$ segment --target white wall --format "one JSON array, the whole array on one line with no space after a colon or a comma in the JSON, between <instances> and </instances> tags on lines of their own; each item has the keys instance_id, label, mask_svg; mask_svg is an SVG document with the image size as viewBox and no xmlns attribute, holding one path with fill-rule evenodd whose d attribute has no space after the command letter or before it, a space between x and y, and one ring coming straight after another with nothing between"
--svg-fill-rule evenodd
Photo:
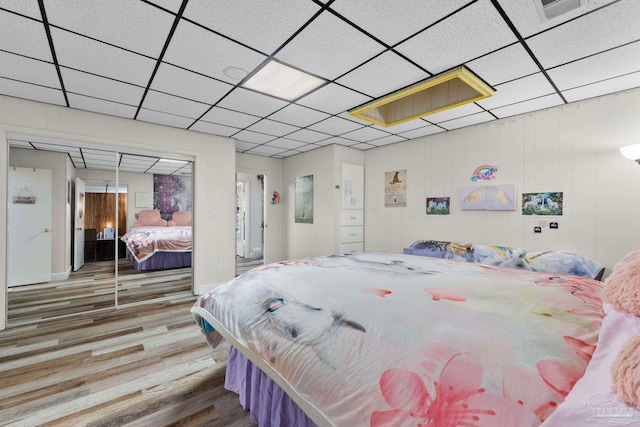
<instances>
[{"instance_id":1,"label":"white wall","mask_svg":"<svg viewBox=\"0 0 640 427\"><path fill-rule=\"evenodd\" d=\"M265 222L264 263L270 263L280 261L285 259L283 232L285 209L284 204L271 204L272 193L277 190L282 196L284 193L284 188L282 182L282 176L283 160L269 157L237 153L236 157L237 169L238 173L247 173L255 175L260 174L265 175L265 204L266 202ZM229 250L233 253L233 248Z\"/></svg>"},{"instance_id":2,"label":"white wall","mask_svg":"<svg viewBox=\"0 0 640 427\"><path fill-rule=\"evenodd\" d=\"M610 269L626 253L640 248L640 166L624 158L618 151L618 147L640 142L640 90L633 90L474 126L366 151L365 156L365 251L399 252L417 239L434 239L575 252L595 259ZM472 184L470 178L475 168L483 164L496 165L498 170L494 184L517 184L518 201L522 192L564 191L564 216L553 217L559 224L559 230L543 229L541 234L533 234L533 227L546 217L522 216L519 212L461 211L459 196L461 186ZM407 168L407 208L384 208L384 172ZM428 196L451 196L451 212L450 216L426 216L424 199Z\"/></svg>"},{"instance_id":3,"label":"white wall","mask_svg":"<svg viewBox=\"0 0 640 427\"><path fill-rule=\"evenodd\" d=\"M143 210L149 209L153 209L153 201L154 183L153 174L136 173L126 172L119 172L118 176L120 185L127 185L127 230L119 230L120 234L124 234L132 225L136 220L135 215ZM76 169L77 176L87 182L115 183L115 171L83 169ZM147 208L136 208L135 205L136 192L145 192L150 194L151 198L150 206Z\"/></svg>"},{"instance_id":4,"label":"white wall","mask_svg":"<svg viewBox=\"0 0 640 427\"><path fill-rule=\"evenodd\" d=\"M75 141L117 149L125 149L129 152L151 152L163 156L175 156L186 155L195 157L194 176L194 282L196 293L205 285L232 279L235 274L235 257L232 249L234 244L235 178L236 167L234 143L231 139L78 110L4 96L0 96L0 168L0 176L7 176L7 134L27 135ZM0 266L5 272L6 225L0 229ZM0 308L0 328L4 326L6 315L6 295L2 293ZM0 224L6 224L6 209L0 209ZM0 194L1 206L6 206L6 187ZM6 274L1 274L0 287L6 288ZM216 268L222 266L223 273L217 275ZM212 218L215 211L218 215L216 219Z\"/></svg>"},{"instance_id":5,"label":"white wall","mask_svg":"<svg viewBox=\"0 0 640 427\"><path fill-rule=\"evenodd\" d=\"M68 155L64 153L58 153L50 151L15 148L10 148L9 165L17 167L26 167L52 170L52 230L51 273L57 277L64 277L70 270L70 255L71 251L70 242L66 235L69 221L67 206L67 173Z\"/></svg>"}]
</instances>

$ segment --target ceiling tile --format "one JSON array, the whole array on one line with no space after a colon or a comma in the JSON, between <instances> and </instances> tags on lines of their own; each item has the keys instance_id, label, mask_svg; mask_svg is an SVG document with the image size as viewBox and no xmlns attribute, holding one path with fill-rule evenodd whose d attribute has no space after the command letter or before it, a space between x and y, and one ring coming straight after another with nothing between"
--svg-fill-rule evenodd
<instances>
[{"instance_id":1,"label":"ceiling tile","mask_svg":"<svg viewBox=\"0 0 640 427\"><path fill-rule=\"evenodd\" d=\"M631 74L585 86L579 87L574 89L563 91L563 95L567 101L571 102L625 90L640 86L640 72L636 72Z\"/></svg>"},{"instance_id":2,"label":"ceiling tile","mask_svg":"<svg viewBox=\"0 0 640 427\"><path fill-rule=\"evenodd\" d=\"M52 62L51 52L45 30L44 25L40 22L18 16L12 13L0 10L0 42L0 49L34 58Z\"/></svg>"},{"instance_id":3,"label":"ceiling tile","mask_svg":"<svg viewBox=\"0 0 640 427\"><path fill-rule=\"evenodd\" d=\"M248 155L249 154L274 155L282 153L289 150L273 147L269 147L264 145L260 145L260 146L255 147L247 151Z\"/></svg>"},{"instance_id":4,"label":"ceiling tile","mask_svg":"<svg viewBox=\"0 0 640 427\"><path fill-rule=\"evenodd\" d=\"M321 141L330 137L330 135L306 129L303 129L298 131L291 134L287 135L287 138L303 142L314 143Z\"/></svg>"},{"instance_id":5,"label":"ceiling tile","mask_svg":"<svg viewBox=\"0 0 640 427\"><path fill-rule=\"evenodd\" d=\"M37 0L0 0L0 7L34 18L40 20L42 19L41 14Z\"/></svg>"},{"instance_id":6,"label":"ceiling tile","mask_svg":"<svg viewBox=\"0 0 640 427\"><path fill-rule=\"evenodd\" d=\"M278 154L279 157L289 157L300 153L299 151L291 150L289 151L288 151Z\"/></svg>"},{"instance_id":7,"label":"ceiling tile","mask_svg":"<svg viewBox=\"0 0 640 427\"><path fill-rule=\"evenodd\" d=\"M517 43L467 63L466 66L481 78L491 85L495 85L531 74L539 72L540 70L531 57L520 43Z\"/></svg>"},{"instance_id":8,"label":"ceiling tile","mask_svg":"<svg viewBox=\"0 0 640 427\"><path fill-rule=\"evenodd\" d=\"M430 124L423 119L418 118L418 119L411 120L406 122L391 126L386 127L378 125L373 125L371 126L377 129L384 130L391 133L396 134L423 127Z\"/></svg>"},{"instance_id":9,"label":"ceiling tile","mask_svg":"<svg viewBox=\"0 0 640 427\"><path fill-rule=\"evenodd\" d=\"M268 54L272 53L279 47L312 17L319 10L319 6L310 1L288 0L282 0L275 2L271 0L255 0L248 2L239 2L235 0L216 1L214 8L209 0L190 0L184 13L185 17L249 46Z\"/></svg>"},{"instance_id":10,"label":"ceiling tile","mask_svg":"<svg viewBox=\"0 0 640 427\"><path fill-rule=\"evenodd\" d=\"M63 94L61 90L53 89L15 81L2 78L0 78L0 94L33 100L51 104L66 105Z\"/></svg>"},{"instance_id":11,"label":"ceiling tile","mask_svg":"<svg viewBox=\"0 0 640 427\"><path fill-rule=\"evenodd\" d=\"M294 104L291 104L281 110L280 110L269 116L269 118L275 120L297 126L305 127L330 117L328 114L315 110Z\"/></svg>"},{"instance_id":12,"label":"ceiling tile","mask_svg":"<svg viewBox=\"0 0 640 427\"><path fill-rule=\"evenodd\" d=\"M496 91L493 97L482 100L476 102L486 109L492 109L515 103L549 94L556 92L542 73L539 73L534 75L496 86Z\"/></svg>"},{"instance_id":13,"label":"ceiling tile","mask_svg":"<svg viewBox=\"0 0 640 427\"><path fill-rule=\"evenodd\" d=\"M242 129L260 120L260 117L250 115L218 107L213 107L208 113L203 116L202 120L209 122Z\"/></svg>"},{"instance_id":14,"label":"ceiling tile","mask_svg":"<svg viewBox=\"0 0 640 427\"><path fill-rule=\"evenodd\" d=\"M47 0L45 6L49 23L126 49L156 58L160 55L173 23L175 16L140 1L134 2L127 0L93 0L89 3L85 0Z\"/></svg>"},{"instance_id":15,"label":"ceiling tile","mask_svg":"<svg viewBox=\"0 0 640 427\"><path fill-rule=\"evenodd\" d=\"M378 97L397 90L425 79L429 77L429 75L414 65L402 58L394 52L388 51L373 60L366 63L337 80L337 82L352 89L359 91L373 97Z\"/></svg>"},{"instance_id":16,"label":"ceiling tile","mask_svg":"<svg viewBox=\"0 0 640 427\"><path fill-rule=\"evenodd\" d=\"M292 140L284 138L279 138L272 141L265 144L265 145L275 147L292 150L308 144L306 143Z\"/></svg>"},{"instance_id":17,"label":"ceiling tile","mask_svg":"<svg viewBox=\"0 0 640 427\"><path fill-rule=\"evenodd\" d=\"M359 143L350 147L359 149L363 150L366 150L372 148L376 147L375 146L365 143Z\"/></svg>"},{"instance_id":18,"label":"ceiling tile","mask_svg":"<svg viewBox=\"0 0 640 427\"><path fill-rule=\"evenodd\" d=\"M336 116L334 116L313 125L308 127L309 129L321 132L332 135L338 135L358 129L364 127L359 124L352 121L346 120Z\"/></svg>"},{"instance_id":19,"label":"ceiling tile","mask_svg":"<svg viewBox=\"0 0 640 427\"><path fill-rule=\"evenodd\" d=\"M72 93L68 93L68 96L70 107L104 114L132 119L135 115L137 107L114 102L107 101L90 97L78 95Z\"/></svg>"},{"instance_id":20,"label":"ceiling tile","mask_svg":"<svg viewBox=\"0 0 640 427\"><path fill-rule=\"evenodd\" d=\"M335 79L373 56L383 51L384 47L335 16L325 11L300 33L276 55L276 58L284 62L330 80Z\"/></svg>"},{"instance_id":21,"label":"ceiling tile","mask_svg":"<svg viewBox=\"0 0 640 427\"><path fill-rule=\"evenodd\" d=\"M549 68L561 64L612 48L619 45L640 39L640 8L637 1L620 1L590 14L552 29L527 40L528 45L545 68Z\"/></svg>"},{"instance_id":22,"label":"ceiling tile","mask_svg":"<svg viewBox=\"0 0 640 427\"><path fill-rule=\"evenodd\" d=\"M235 147L236 145L236 151L244 152L245 151L255 147L259 145L257 144L251 143L243 141L236 140Z\"/></svg>"},{"instance_id":23,"label":"ceiling tile","mask_svg":"<svg viewBox=\"0 0 640 427\"><path fill-rule=\"evenodd\" d=\"M368 143L377 146L381 146L390 144L407 140L408 139L397 135L389 135L389 136L381 138L374 140L368 141Z\"/></svg>"},{"instance_id":24,"label":"ceiling tile","mask_svg":"<svg viewBox=\"0 0 640 427\"><path fill-rule=\"evenodd\" d=\"M170 11L174 13L178 12L183 1L181 0L149 0L153 3Z\"/></svg>"},{"instance_id":25,"label":"ceiling tile","mask_svg":"<svg viewBox=\"0 0 640 427\"><path fill-rule=\"evenodd\" d=\"M231 66L250 72L265 60L265 56L197 26L185 20L181 20L177 27L163 59L166 62L186 68L214 78L234 84L239 83L238 79L228 77L224 73L224 69Z\"/></svg>"},{"instance_id":26,"label":"ceiling tile","mask_svg":"<svg viewBox=\"0 0 640 427\"><path fill-rule=\"evenodd\" d=\"M316 145L325 146L333 144L343 145L344 146L352 146L358 144L358 142L340 137L333 137L331 138L317 142Z\"/></svg>"},{"instance_id":27,"label":"ceiling tile","mask_svg":"<svg viewBox=\"0 0 640 427\"><path fill-rule=\"evenodd\" d=\"M161 112L149 110L143 108L138 112L137 120L148 122L155 123L163 125L185 129L193 123L193 119L183 117L174 115L168 114Z\"/></svg>"},{"instance_id":28,"label":"ceiling tile","mask_svg":"<svg viewBox=\"0 0 640 427\"><path fill-rule=\"evenodd\" d=\"M312 144L307 144L296 149L296 151L303 152L310 151L321 147L320 145Z\"/></svg>"},{"instance_id":29,"label":"ceiling tile","mask_svg":"<svg viewBox=\"0 0 640 427\"><path fill-rule=\"evenodd\" d=\"M370 127L363 127L363 128L350 132L343 134L342 137L356 141L363 142L384 137L389 136L389 133Z\"/></svg>"},{"instance_id":30,"label":"ceiling tile","mask_svg":"<svg viewBox=\"0 0 640 427\"><path fill-rule=\"evenodd\" d=\"M446 131L440 127L432 125L427 126L401 133L398 135L405 137L409 139L413 139L434 134Z\"/></svg>"},{"instance_id":31,"label":"ceiling tile","mask_svg":"<svg viewBox=\"0 0 640 427\"><path fill-rule=\"evenodd\" d=\"M54 65L51 63L31 59L21 56L0 51L0 77L9 78L19 80L24 82L37 84L47 86L53 88L60 89L60 82Z\"/></svg>"},{"instance_id":32,"label":"ceiling tile","mask_svg":"<svg viewBox=\"0 0 640 427\"><path fill-rule=\"evenodd\" d=\"M149 90L142 105L143 108L153 110L159 111L179 116L186 117L193 119L197 119L205 113L210 106L209 105L169 95L151 90Z\"/></svg>"},{"instance_id":33,"label":"ceiling tile","mask_svg":"<svg viewBox=\"0 0 640 427\"><path fill-rule=\"evenodd\" d=\"M437 123L473 114L483 111L483 109L474 103L469 103L471 104L467 104L423 117L423 119L428 121L432 123Z\"/></svg>"},{"instance_id":34,"label":"ceiling tile","mask_svg":"<svg viewBox=\"0 0 640 427\"><path fill-rule=\"evenodd\" d=\"M320 110L330 114L337 114L352 108L371 100L371 98L363 95L356 92L333 83L331 83L323 87L297 101L297 103L306 106Z\"/></svg>"},{"instance_id":35,"label":"ceiling tile","mask_svg":"<svg viewBox=\"0 0 640 427\"><path fill-rule=\"evenodd\" d=\"M500 108L492 109L491 112L499 118L502 118L515 115L543 109L553 107L564 103L558 94L553 94L510 105Z\"/></svg>"},{"instance_id":36,"label":"ceiling tile","mask_svg":"<svg viewBox=\"0 0 640 427\"><path fill-rule=\"evenodd\" d=\"M233 110L240 111L260 116L266 116L286 106L289 103L275 98L242 88L237 88L218 103L218 106L228 108Z\"/></svg>"},{"instance_id":37,"label":"ceiling tile","mask_svg":"<svg viewBox=\"0 0 640 427\"><path fill-rule=\"evenodd\" d=\"M33 149L32 145L27 141L17 140L13 139L9 139L8 142L11 148L12 147L18 147L22 148Z\"/></svg>"},{"instance_id":38,"label":"ceiling tile","mask_svg":"<svg viewBox=\"0 0 640 427\"><path fill-rule=\"evenodd\" d=\"M441 123L438 125L450 130L460 128L477 124L493 120L496 120L492 115L487 112L483 112L475 114L452 120L447 122Z\"/></svg>"},{"instance_id":39,"label":"ceiling tile","mask_svg":"<svg viewBox=\"0 0 640 427\"><path fill-rule=\"evenodd\" d=\"M207 77L173 66L166 63L162 63L157 72L152 83L151 88L152 89L212 105L215 103L233 88L232 85Z\"/></svg>"},{"instance_id":40,"label":"ceiling tile","mask_svg":"<svg viewBox=\"0 0 640 427\"><path fill-rule=\"evenodd\" d=\"M624 46L559 67L548 71L548 74L560 90L564 90L577 87L607 79L638 71L640 70L640 41L630 45Z\"/></svg>"},{"instance_id":41,"label":"ceiling tile","mask_svg":"<svg viewBox=\"0 0 640 427\"><path fill-rule=\"evenodd\" d=\"M149 82L150 77L155 67L155 61L145 57L58 29L52 27L51 32L55 47L58 61L61 66L65 66L126 82L146 87Z\"/></svg>"},{"instance_id":42,"label":"ceiling tile","mask_svg":"<svg viewBox=\"0 0 640 427\"><path fill-rule=\"evenodd\" d=\"M233 135L233 138L244 141L253 143L262 144L275 139L275 137L271 135L243 130Z\"/></svg>"},{"instance_id":43,"label":"ceiling tile","mask_svg":"<svg viewBox=\"0 0 640 427\"><path fill-rule=\"evenodd\" d=\"M188 129L195 131L217 135L226 136L228 137L238 132L240 129L232 127L211 123L204 121L200 120L193 125Z\"/></svg>"},{"instance_id":44,"label":"ceiling tile","mask_svg":"<svg viewBox=\"0 0 640 427\"><path fill-rule=\"evenodd\" d=\"M427 2L423 0L404 0L400 2L391 2L387 0L336 0L330 7L349 20L389 45L393 45L425 28L465 5L470 0L431 0Z\"/></svg>"},{"instance_id":45,"label":"ceiling tile","mask_svg":"<svg viewBox=\"0 0 640 427\"><path fill-rule=\"evenodd\" d=\"M67 93L74 93L135 106L138 106L144 93L144 88L137 86L81 72L63 67L60 68Z\"/></svg>"},{"instance_id":46,"label":"ceiling tile","mask_svg":"<svg viewBox=\"0 0 640 427\"><path fill-rule=\"evenodd\" d=\"M299 127L286 124L267 119L264 119L254 124L247 129L253 131L276 136L283 136L290 133L294 132L300 129Z\"/></svg>"},{"instance_id":47,"label":"ceiling tile","mask_svg":"<svg viewBox=\"0 0 640 427\"><path fill-rule=\"evenodd\" d=\"M562 15L542 23L535 7L532 1L497 0L504 10L521 35L526 38L534 34L560 24L601 6L618 0L588 0L585 6Z\"/></svg>"},{"instance_id":48,"label":"ceiling tile","mask_svg":"<svg viewBox=\"0 0 640 427\"><path fill-rule=\"evenodd\" d=\"M457 66L467 61L517 41L515 36L489 0L480 0L440 23L399 45L395 49L435 74Z\"/></svg>"}]
</instances>

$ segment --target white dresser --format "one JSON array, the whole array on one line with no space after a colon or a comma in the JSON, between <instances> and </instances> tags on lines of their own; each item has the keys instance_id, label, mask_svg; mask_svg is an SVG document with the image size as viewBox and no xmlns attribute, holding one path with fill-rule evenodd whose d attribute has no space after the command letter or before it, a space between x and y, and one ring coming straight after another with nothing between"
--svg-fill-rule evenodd
<instances>
[{"instance_id":1,"label":"white dresser","mask_svg":"<svg viewBox=\"0 0 640 427\"><path fill-rule=\"evenodd\" d=\"M342 163L342 183L341 190L342 194L341 211L341 215L340 252L344 254L359 253L364 251L363 227L364 223L364 167L361 165L357 165L346 163Z\"/></svg>"}]
</instances>

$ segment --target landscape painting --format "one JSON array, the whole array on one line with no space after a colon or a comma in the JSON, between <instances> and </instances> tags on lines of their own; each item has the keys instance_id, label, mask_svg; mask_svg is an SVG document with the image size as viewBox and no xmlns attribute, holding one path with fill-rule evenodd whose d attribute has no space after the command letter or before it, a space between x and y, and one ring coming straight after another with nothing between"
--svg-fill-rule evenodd
<instances>
[{"instance_id":1,"label":"landscape painting","mask_svg":"<svg viewBox=\"0 0 640 427\"><path fill-rule=\"evenodd\" d=\"M542 193L522 193L522 215L544 215L548 216L551 215L556 216L563 215L563 192L546 192Z\"/></svg>"}]
</instances>

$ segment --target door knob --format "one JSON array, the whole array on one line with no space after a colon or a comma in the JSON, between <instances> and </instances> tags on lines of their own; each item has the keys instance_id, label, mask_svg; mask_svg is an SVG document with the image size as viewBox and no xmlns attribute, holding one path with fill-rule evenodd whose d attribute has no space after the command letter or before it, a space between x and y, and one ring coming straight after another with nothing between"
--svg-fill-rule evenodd
<instances>
[{"instance_id":1,"label":"door knob","mask_svg":"<svg viewBox=\"0 0 640 427\"><path fill-rule=\"evenodd\" d=\"M48 233L49 231L50 230L46 227L45 227L41 230L45 233Z\"/></svg>"},{"instance_id":2,"label":"door knob","mask_svg":"<svg viewBox=\"0 0 640 427\"><path fill-rule=\"evenodd\" d=\"M76 230L82 230L82 227L77 227Z\"/></svg>"}]
</instances>

